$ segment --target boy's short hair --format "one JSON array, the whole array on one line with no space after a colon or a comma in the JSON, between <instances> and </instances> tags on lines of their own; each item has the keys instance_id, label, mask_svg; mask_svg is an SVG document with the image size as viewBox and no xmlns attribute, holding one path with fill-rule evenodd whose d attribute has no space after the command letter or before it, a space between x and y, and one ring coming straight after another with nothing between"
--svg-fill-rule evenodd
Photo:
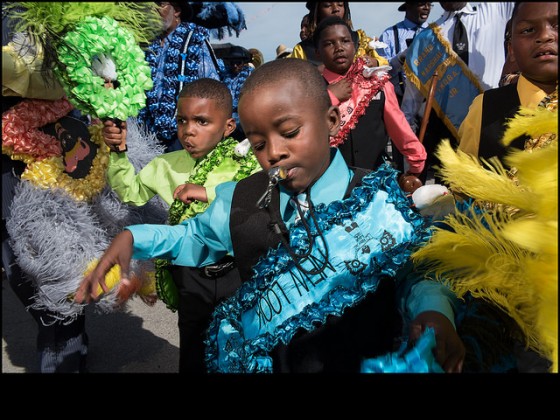
<instances>
[{"instance_id":1,"label":"boy's short hair","mask_svg":"<svg viewBox=\"0 0 560 420\"><path fill-rule=\"evenodd\" d=\"M262 65L252 72L243 85L240 92L239 101L246 95L261 87L273 84L281 84L285 81L290 79L298 81L301 86L302 95L313 98L319 106L326 110L331 106L331 101L327 89L327 84L325 80L319 72L314 64L306 60L288 57L281 60L272 60Z\"/></svg>"},{"instance_id":2,"label":"boy's short hair","mask_svg":"<svg viewBox=\"0 0 560 420\"><path fill-rule=\"evenodd\" d=\"M232 114L233 110L233 101L231 93L228 87L223 82L209 78L201 78L185 85L179 95L179 99L187 97L196 98L212 99L216 101L228 114Z\"/></svg>"},{"instance_id":3,"label":"boy's short hair","mask_svg":"<svg viewBox=\"0 0 560 420\"><path fill-rule=\"evenodd\" d=\"M350 26L344 20L337 16L329 16L321 21L317 26L316 30L314 32L312 37L315 48L318 48L319 42L320 37L322 32L327 28L331 26L337 25L341 25L346 26L350 34L352 34L352 30Z\"/></svg>"}]
</instances>

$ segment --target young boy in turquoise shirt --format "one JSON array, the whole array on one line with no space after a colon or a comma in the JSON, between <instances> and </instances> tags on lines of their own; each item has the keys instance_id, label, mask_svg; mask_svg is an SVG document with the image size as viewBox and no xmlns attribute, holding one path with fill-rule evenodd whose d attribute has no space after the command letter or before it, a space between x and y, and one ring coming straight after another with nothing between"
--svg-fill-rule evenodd
<instances>
[{"instance_id":1,"label":"young boy in turquoise shirt","mask_svg":"<svg viewBox=\"0 0 560 420\"><path fill-rule=\"evenodd\" d=\"M302 60L288 58L266 63L253 72L242 89L239 102L239 116L256 157L264 170L238 182L228 182L217 187L216 199L205 212L176 226L152 225L131 226L117 236L92 273L85 277L76 296L77 302L89 302L99 299L98 286L107 291L103 276L115 265L121 265L121 279L127 279L131 258L164 257L179 265L202 266L218 261L226 254L234 255L243 283L236 293L216 308L208 333L206 361L210 372L358 372L363 359L392 351L397 325L395 319L397 307L408 321L410 342L416 341L427 327L435 328L437 344L435 355L438 363L448 372L461 372L464 347L454 328L453 295L440 284L428 280L395 282L392 276L407 263L411 247L426 239L424 220L410 206L396 179L396 172L388 165L368 175L356 168L349 168L338 150L329 146L329 138L339 129L340 111L332 105L323 80L312 63Z\"/></svg>"}]
</instances>

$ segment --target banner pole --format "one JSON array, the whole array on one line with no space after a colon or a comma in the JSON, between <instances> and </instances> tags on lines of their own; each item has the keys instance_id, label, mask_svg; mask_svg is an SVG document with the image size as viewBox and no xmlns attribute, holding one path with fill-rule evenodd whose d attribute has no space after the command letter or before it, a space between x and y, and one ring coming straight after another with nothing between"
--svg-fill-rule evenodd
<instances>
[{"instance_id":1,"label":"banner pole","mask_svg":"<svg viewBox=\"0 0 560 420\"><path fill-rule=\"evenodd\" d=\"M424 138L432 107L432 104L435 92L435 89L437 85L438 74L437 69L433 74L428 97L425 110L423 116L420 129L419 135L418 137L420 142L423 143Z\"/></svg>"}]
</instances>

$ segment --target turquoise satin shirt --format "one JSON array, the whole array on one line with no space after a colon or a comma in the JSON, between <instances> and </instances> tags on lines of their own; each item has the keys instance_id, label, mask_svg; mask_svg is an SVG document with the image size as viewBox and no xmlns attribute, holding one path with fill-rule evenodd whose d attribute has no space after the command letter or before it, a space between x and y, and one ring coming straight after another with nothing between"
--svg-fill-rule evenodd
<instances>
[{"instance_id":1,"label":"turquoise satin shirt","mask_svg":"<svg viewBox=\"0 0 560 420\"><path fill-rule=\"evenodd\" d=\"M168 259L173 265L190 266L203 266L217 262L227 254L234 255L229 228L230 212L235 182L226 182L216 187L216 198L206 211L178 225L173 226L163 225L137 225L126 227L133 234L133 259L149 259L157 257ZM399 299L405 317L413 319L421 312L432 310L442 313L454 324L454 295L442 284L429 280L420 280L410 288L402 288L408 290ZM343 198L353 173L348 167L338 149L331 149L334 156L330 165L323 175L310 189L311 199L315 205L322 203L326 204ZM280 195L281 214L284 219L285 210L292 195L281 188ZM293 215L291 220L285 221L288 228L293 224Z\"/></svg>"}]
</instances>

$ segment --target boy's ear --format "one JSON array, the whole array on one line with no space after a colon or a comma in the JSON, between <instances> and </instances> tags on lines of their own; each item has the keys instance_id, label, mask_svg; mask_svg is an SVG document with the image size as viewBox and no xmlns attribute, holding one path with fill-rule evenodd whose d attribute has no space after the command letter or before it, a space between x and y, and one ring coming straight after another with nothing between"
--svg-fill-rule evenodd
<instances>
[{"instance_id":1,"label":"boy's ear","mask_svg":"<svg viewBox=\"0 0 560 420\"><path fill-rule=\"evenodd\" d=\"M224 134L224 138L229 137L235 130L237 126L234 118L229 118L226 122L225 130Z\"/></svg>"},{"instance_id":2,"label":"boy's ear","mask_svg":"<svg viewBox=\"0 0 560 420\"><path fill-rule=\"evenodd\" d=\"M327 112L327 116L329 127L329 135L332 136L336 136L339 130L341 117L340 116L340 111L338 107L336 106L331 106Z\"/></svg>"}]
</instances>

